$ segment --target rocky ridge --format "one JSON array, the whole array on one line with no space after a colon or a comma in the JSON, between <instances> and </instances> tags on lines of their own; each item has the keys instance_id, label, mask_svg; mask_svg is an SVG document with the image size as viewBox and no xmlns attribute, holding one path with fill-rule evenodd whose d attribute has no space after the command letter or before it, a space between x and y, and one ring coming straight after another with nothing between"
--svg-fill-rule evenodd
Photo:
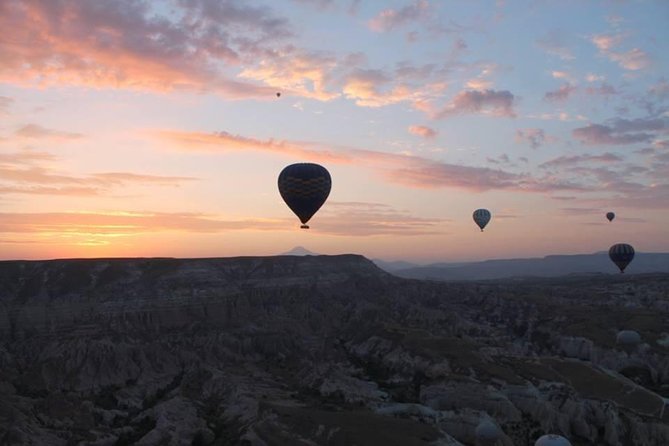
<instances>
[{"instance_id":1,"label":"rocky ridge","mask_svg":"<svg viewBox=\"0 0 669 446\"><path fill-rule=\"evenodd\" d=\"M402 279L383 272L362 256L329 256L210 259L115 259L0 262L0 443L11 445L161 445L351 445L476 445L476 426L485 419L501 429L496 445L529 445L544 432L562 433L576 445L669 445L669 414L664 411L669 390L669 274L475 283L442 283ZM615 336L620 328L639 331L644 343L634 350L616 347Z\"/></svg>"}]
</instances>

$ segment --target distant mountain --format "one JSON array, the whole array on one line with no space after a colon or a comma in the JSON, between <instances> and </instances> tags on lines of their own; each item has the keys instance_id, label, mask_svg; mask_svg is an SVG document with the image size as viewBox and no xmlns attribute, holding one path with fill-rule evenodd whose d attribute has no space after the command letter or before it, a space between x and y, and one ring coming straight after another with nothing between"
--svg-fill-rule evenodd
<instances>
[{"instance_id":1,"label":"distant mountain","mask_svg":"<svg viewBox=\"0 0 669 446\"><path fill-rule=\"evenodd\" d=\"M301 246L296 246L290 250L279 255L288 256L308 256L306 255L315 256L320 255L320 254L310 251L305 248Z\"/></svg>"},{"instance_id":2,"label":"distant mountain","mask_svg":"<svg viewBox=\"0 0 669 446\"><path fill-rule=\"evenodd\" d=\"M393 272L401 270L420 267L421 265L409 262L403 261L386 261L379 259L372 259L372 263L373 262L380 268L388 272Z\"/></svg>"},{"instance_id":3,"label":"distant mountain","mask_svg":"<svg viewBox=\"0 0 669 446\"><path fill-rule=\"evenodd\" d=\"M573 255L552 255L540 258L487 260L479 262L452 264L440 263L403 269L396 269L391 272L401 277L422 279L445 280L478 280L497 279L513 277L554 277L572 274L617 273L617 269L610 260L607 253L600 252L595 254ZM626 273L633 274L659 272L669 272L669 253L637 253L633 261L626 269Z\"/></svg>"}]
</instances>

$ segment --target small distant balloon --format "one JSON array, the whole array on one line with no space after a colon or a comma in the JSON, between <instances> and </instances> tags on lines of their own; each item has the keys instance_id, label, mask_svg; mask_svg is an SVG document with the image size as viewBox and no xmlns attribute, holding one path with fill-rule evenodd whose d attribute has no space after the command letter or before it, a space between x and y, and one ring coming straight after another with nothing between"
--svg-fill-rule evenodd
<instances>
[{"instance_id":1,"label":"small distant balloon","mask_svg":"<svg viewBox=\"0 0 669 446\"><path fill-rule=\"evenodd\" d=\"M276 93L277 98L281 96L281 93L279 92Z\"/></svg>"},{"instance_id":2,"label":"small distant balloon","mask_svg":"<svg viewBox=\"0 0 669 446\"><path fill-rule=\"evenodd\" d=\"M491 213L486 209L476 209L473 214L473 218L475 222L479 227L482 233L484 228L488 224L491 219Z\"/></svg>"},{"instance_id":3,"label":"small distant balloon","mask_svg":"<svg viewBox=\"0 0 669 446\"><path fill-rule=\"evenodd\" d=\"M633 330L623 330L617 333L616 339L616 343L622 345L631 346L635 346L641 343L641 337L639 333Z\"/></svg>"},{"instance_id":4,"label":"small distant balloon","mask_svg":"<svg viewBox=\"0 0 669 446\"><path fill-rule=\"evenodd\" d=\"M619 243L621 244L616 244L610 247L609 252L609 257L616 265L620 270L621 273L623 273L625 269L633 259L635 255L634 249L631 245L623 243Z\"/></svg>"},{"instance_id":5,"label":"small distant balloon","mask_svg":"<svg viewBox=\"0 0 669 446\"><path fill-rule=\"evenodd\" d=\"M495 424L490 421L486 419L481 421L477 426L475 430L475 433L479 444L483 446L491 446L495 444L500 437L500 430Z\"/></svg>"},{"instance_id":6,"label":"small distant balloon","mask_svg":"<svg viewBox=\"0 0 669 446\"><path fill-rule=\"evenodd\" d=\"M613 220L615 217L615 213L611 212L609 212L606 214L606 218L607 218L609 222L613 221Z\"/></svg>"},{"instance_id":7,"label":"small distant balloon","mask_svg":"<svg viewBox=\"0 0 669 446\"><path fill-rule=\"evenodd\" d=\"M328 197L331 189L331 177L328 171L321 165L310 163L299 163L287 166L281 172L278 178L278 187L281 196L290 209L296 214L302 223L301 229L309 229L307 223L310 219L321 207Z\"/></svg>"}]
</instances>

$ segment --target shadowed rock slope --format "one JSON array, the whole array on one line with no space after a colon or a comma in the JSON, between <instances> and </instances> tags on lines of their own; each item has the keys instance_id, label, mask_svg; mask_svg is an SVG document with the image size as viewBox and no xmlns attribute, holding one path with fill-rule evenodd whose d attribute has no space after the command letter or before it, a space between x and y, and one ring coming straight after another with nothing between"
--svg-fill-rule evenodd
<instances>
[{"instance_id":1,"label":"shadowed rock slope","mask_svg":"<svg viewBox=\"0 0 669 446\"><path fill-rule=\"evenodd\" d=\"M562 433L576 445L669 445L669 415L663 410L669 393L669 275L652 275L474 283L441 283L402 279L386 274L362 256L332 256L205 259L115 259L0 262L0 445L475 445L477 423L486 418L501 429L497 445L529 445L544 432ZM626 352L615 346L616 333L623 328L639 331L644 343Z\"/></svg>"}]
</instances>

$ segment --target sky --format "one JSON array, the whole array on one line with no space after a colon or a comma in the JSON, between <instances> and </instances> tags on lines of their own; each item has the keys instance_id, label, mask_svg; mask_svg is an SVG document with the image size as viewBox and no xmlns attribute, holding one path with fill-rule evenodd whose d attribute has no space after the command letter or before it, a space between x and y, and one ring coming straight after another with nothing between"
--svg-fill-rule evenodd
<instances>
[{"instance_id":1,"label":"sky","mask_svg":"<svg viewBox=\"0 0 669 446\"><path fill-rule=\"evenodd\" d=\"M359 253L371 258L420 262L481 260L607 251L613 243L631 243L638 252L669 252L669 2L662 0L432 0L279 0L271 1L181 0L142 1L0 0L0 213L0 259L38 259L84 257L218 257L279 254L299 245L321 254ZM277 177L285 165L310 161L327 167L334 183L328 199L305 231L278 194ZM482 234L471 218L477 208L489 208L493 218ZM604 217L608 210L617 213L611 224Z\"/></svg>"}]
</instances>

